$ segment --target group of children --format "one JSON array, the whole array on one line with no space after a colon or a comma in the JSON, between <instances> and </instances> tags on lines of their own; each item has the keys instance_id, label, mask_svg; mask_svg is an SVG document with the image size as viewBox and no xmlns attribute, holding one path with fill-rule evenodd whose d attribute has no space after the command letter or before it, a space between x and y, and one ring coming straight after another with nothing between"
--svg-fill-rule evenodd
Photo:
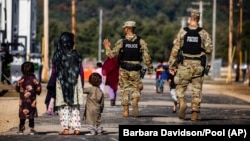
<instances>
[{"instance_id":1,"label":"group of children","mask_svg":"<svg viewBox=\"0 0 250 141\"><path fill-rule=\"evenodd\" d=\"M84 114L83 115L83 119L88 126L89 131L88 135L94 135L103 133L103 127L99 124L101 124L101 114L104 108L104 90L105 84L109 87L111 95L110 97L111 101L111 106L115 105L117 86L118 88L118 67L114 69L111 73L117 77L117 79L113 81L117 83L112 86L110 83L106 84L107 82L106 81L108 73L109 73L107 69L102 69L102 63L98 61L97 67L89 77L89 83L92 85L89 87L83 88L83 94L87 94ZM16 91L19 92L20 99L19 102L19 117L20 121L18 134L22 135L25 129L25 122L27 118L29 121L30 133L28 134L32 135L36 134L34 127L35 125L34 118L38 116L36 105L36 96L41 94L42 88L41 83L34 74L34 70L35 70L33 62L25 62L21 65L21 69L23 76L16 82ZM47 110L47 114L53 115L56 110L55 104L55 92L50 87L51 84L48 84L47 88L48 90L47 96L45 100ZM115 60L118 66L118 60L112 59L106 59L113 64ZM51 83L51 81L48 82Z\"/></svg>"}]
</instances>

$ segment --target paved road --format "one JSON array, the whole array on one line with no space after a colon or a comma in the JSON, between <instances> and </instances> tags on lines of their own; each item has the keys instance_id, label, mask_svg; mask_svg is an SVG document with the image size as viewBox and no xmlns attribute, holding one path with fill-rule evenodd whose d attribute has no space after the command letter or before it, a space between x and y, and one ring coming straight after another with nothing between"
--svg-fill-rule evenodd
<instances>
[{"instance_id":1,"label":"paved road","mask_svg":"<svg viewBox=\"0 0 250 141\"><path fill-rule=\"evenodd\" d=\"M187 110L187 114L185 120L179 120L176 113L172 113L172 107L173 103L170 96L169 91L169 87L165 83L165 89L163 94L156 94L154 87L154 79L147 78L143 80L144 84L144 88L139 106L140 115L137 119L131 116L127 118L122 118L122 108L118 99L116 106L111 107L109 102L108 95L105 96L105 107L103 115L102 113L103 120L102 120L104 129L105 131L103 135L91 136L86 136L85 134L87 131L85 124L82 125L81 134L77 136L73 135L64 136L58 135L58 132L62 130L60 125L58 116L51 116L45 114L35 119L35 123L38 134L33 136L28 135L28 130L26 130L25 135L17 135L16 133L18 129L17 127L10 130L0 135L0 141L11 141L15 140L24 141L57 141L61 140L66 141L70 141L74 140L78 141L119 141L119 125L188 125L186 126L195 125L250 125L250 103L246 101L233 97L227 95L223 95L212 89L205 83L203 90L203 102L201 106L201 114L202 120L198 122L194 122L190 120L191 114L190 107L190 103L188 103L189 108ZM187 92L187 101L190 102L191 96L191 92L189 89ZM83 114L84 107L82 104L81 111Z\"/></svg>"}]
</instances>

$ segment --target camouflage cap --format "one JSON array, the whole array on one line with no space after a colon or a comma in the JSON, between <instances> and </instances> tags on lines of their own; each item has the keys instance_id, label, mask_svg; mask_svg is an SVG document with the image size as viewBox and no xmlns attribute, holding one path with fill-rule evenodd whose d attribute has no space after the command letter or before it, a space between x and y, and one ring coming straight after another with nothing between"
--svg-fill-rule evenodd
<instances>
[{"instance_id":1,"label":"camouflage cap","mask_svg":"<svg viewBox=\"0 0 250 141\"><path fill-rule=\"evenodd\" d=\"M123 28L128 27L136 27L136 22L134 21L126 21L123 26Z\"/></svg>"},{"instance_id":2,"label":"camouflage cap","mask_svg":"<svg viewBox=\"0 0 250 141\"><path fill-rule=\"evenodd\" d=\"M190 13L190 17L200 17L200 12L197 10L192 10Z\"/></svg>"}]
</instances>

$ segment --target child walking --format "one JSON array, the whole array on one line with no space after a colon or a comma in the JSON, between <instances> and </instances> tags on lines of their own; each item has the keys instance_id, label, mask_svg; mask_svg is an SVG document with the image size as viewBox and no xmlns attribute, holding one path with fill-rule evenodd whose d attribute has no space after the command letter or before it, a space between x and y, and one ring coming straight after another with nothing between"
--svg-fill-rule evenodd
<instances>
[{"instance_id":1,"label":"child walking","mask_svg":"<svg viewBox=\"0 0 250 141\"><path fill-rule=\"evenodd\" d=\"M37 108L36 106L37 102L36 99L36 95L40 95L42 89L40 81L35 77L34 72L34 64L31 62L24 62L21 66L21 70L23 75L18 81L16 84L16 90L19 94L20 99L19 102L19 115L20 121L19 126L19 130L18 134L22 135L24 133L25 127L25 122L27 118L29 121L30 133L28 134L33 135L36 133L36 132L34 128L35 127L34 122L34 118L38 116Z\"/></svg>"},{"instance_id":2,"label":"child walking","mask_svg":"<svg viewBox=\"0 0 250 141\"><path fill-rule=\"evenodd\" d=\"M168 80L167 78L169 85L170 89L170 93L171 97L174 102L174 104L172 110L173 113L176 113L177 107L177 103L176 90L176 86L174 82L174 75L170 73L168 75Z\"/></svg>"},{"instance_id":3,"label":"child walking","mask_svg":"<svg viewBox=\"0 0 250 141\"><path fill-rule=\"evenodd\" d=\"M103 130L103 128L101 125L101 113L103 112L104 106L104 96L103 92L99 87L102 81L102 76L98 73L93 72L89 77L89 83L93 86L86 88L84 88L83 91L84 94L87 94L87 99L84 112L83 119L88 126L89 133L85 134L87 135L91 135L102 134Z\"/></svg>"}]
</instances>

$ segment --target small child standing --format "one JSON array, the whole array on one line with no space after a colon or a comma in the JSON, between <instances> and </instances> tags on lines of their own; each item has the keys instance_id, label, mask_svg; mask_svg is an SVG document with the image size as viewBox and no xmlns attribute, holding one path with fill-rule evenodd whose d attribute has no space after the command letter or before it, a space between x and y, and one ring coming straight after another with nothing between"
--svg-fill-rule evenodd
<instances>
[{"instance_id":1,"label":"small child standing","mask_svg":"<svg viewBox=\"0 0 250 141\"><path fill-rule=\"evenodd\" d=\"M35 77L34 72L34 64L31 62L24 62L21 66L21 70L23 75L18 81L16 84L16 91L19 93L20 97L19 104L19 117L20 119L19 130L18 134L22 135L24 130L25 130L25 123L26 119L29 119L30 135L34 135L36 132L34 129L34 118L38 116L38 114L36 106L37 102L36 99L36 95L40 95L42 88L40 81Z\"/></svg>"},{"instance_id":2,"label":"small child standing","mask_svg":"<svg viewBox=\"0 0 250 141\"><path fill-rule=\"evenodd\" d=\"M176 88L176 84L174 82L174 75L170 73L168 73L168 80L167 78L169 85L170 89L170 93L171 97L172 98L174 102L174 107L173 105L172 112L175 113L176 113L177 109L177 103Z\"/></svg>"},{"instance_id":3,"label":"small child standing","mask_svg":"<svg viewBox=\"0 0 250 141\"><path fill-rule=\"evenodd\" d=\"M102 82L102 76L98 73L93 72L89 77L89 82L92 86L93 87L84 88L83 91L84 94L87 94L87 99L84 112L83 119L88 126L89 133L85 134L87 135L91 135L102 134L103 130L103 127L99 124L101 124L101 113L103 112L104 106L104 96L103 92L99 87Z\"/></svg>"}]
</instances>

